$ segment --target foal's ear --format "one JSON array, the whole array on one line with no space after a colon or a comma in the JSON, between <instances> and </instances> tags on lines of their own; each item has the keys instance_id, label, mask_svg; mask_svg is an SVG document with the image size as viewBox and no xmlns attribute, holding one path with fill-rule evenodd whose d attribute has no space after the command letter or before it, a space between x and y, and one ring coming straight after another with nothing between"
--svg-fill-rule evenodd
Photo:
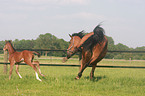
<instances>
[{"instance_id":1,"label":"foal's ear","mask_svg":"<svg viewBox=\"0 0 145 96\"><path fill-rule=\"evenodd\" d=\"M69 34L70 38L71 37L73 36Z\"/></svg>"}]
</instances>

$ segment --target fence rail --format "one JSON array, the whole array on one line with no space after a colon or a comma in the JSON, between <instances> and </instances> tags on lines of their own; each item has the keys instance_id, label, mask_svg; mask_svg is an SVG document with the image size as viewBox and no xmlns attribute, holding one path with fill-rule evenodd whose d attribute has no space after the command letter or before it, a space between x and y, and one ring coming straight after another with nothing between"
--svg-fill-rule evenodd
<instances>
[{"instance_id":1,"label":"fence rail","mask_svg":"<svg viewBox=\"0 0 145 96\"><path fill-rule=\"evenodd\" d=\"M145 69L145 66L108 66L104 65L102 66L98 65L97 67L106 68L134 68ZM49 51L64 52L64 53L68 50L57 50L43 49L15 49L18 51L28 50L31 51L42 51L40 52L45 51ZM8 63L8 55L7 51L4 51L4 62L0 62L0 64L4 64L4 73L8 72L7 71L7 65L11 63ZM74 67L80 67L80 65L75 65L67 64L69 65L63 64L40 64L40 66L59 66ZM130 51L132 50L128 51L110 51L110 50L107 52L114 53L145 53L145 51ZM25 63L21 63L20 65L27 65ZM0 49L1 51L4 49ZM90 65L89 67L91 67Z\"/></svg>"},{"instance_id":2,"label":"fence rail","mask_svg":"<svg viewBox=\"0 0 145 96\"><path fill-rule=\"evenodd\" d=\"M31 51L56 51L59 52L57 51L65 52L68 50L64 50L52 49L15 49L18 51L28 50ZM113 53L145 53L145 51L134 51L130 50L128 51L114 50L115 51L108 50L108 52ZM2 49L0 49L0 50L4 50Z\"/></svg>"},{"instance_id":3,"label":"fence rail","mask_svg":"<svg viewBox=\"0 0 145 96\"><path fill-rule=\"evenodd\" d=\"M141 69L145 69L145 66L110 66L106 65L108 66L104 65L97 65L97 67L102 68L132 68ZM80 65L73 65L67 64L69 65L63 64L40 64L40 66L55 66L60 67L58 66L67 67L80 67ZM0 64L11 64L9 63L8 63L0 62ZM28 64L22 63L18 64L21 65L26 65ZM89 66L87 67L91 67L93 66Z\"/></svg>"}]
</instances>

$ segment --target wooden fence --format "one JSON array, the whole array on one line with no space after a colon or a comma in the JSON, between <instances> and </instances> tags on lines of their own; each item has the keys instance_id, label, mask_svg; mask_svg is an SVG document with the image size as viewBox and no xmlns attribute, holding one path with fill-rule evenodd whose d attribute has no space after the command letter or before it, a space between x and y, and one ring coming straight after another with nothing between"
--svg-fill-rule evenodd
<instances>
[{"instance_id":1,"label":"wooden fence","mask_svg":"<svg viewBox=\"0 0 145 96\"><path fill-rule=\"evenodd\" d=\"M134 68L145 69L145 66L102 66L98 65L97 67L108 68ZM4 51L4 62L0 62L0 64L3 64L4 66L4 73L7 73L8 66L7 65L11 63L8 63L8 52L6 51ZM66 50L56 50L42 49L15 49L18 51L28 50L31 51L42 51L40 52L45 51L54 51L57 52L55 51L60 52L65 52L66 54ZM80 67L80 65L72 65L68 64L70 65L58 64L40 64L40 66L59 66L74 67ZM145 51L109 51L107 52L114 53L145 53ZM22 63L19 65L27 65L23 63ZM0 49L0 50L4 50L2 49ZM90 65L89 67L91 67Z\"/></svg>"}]
</instances>

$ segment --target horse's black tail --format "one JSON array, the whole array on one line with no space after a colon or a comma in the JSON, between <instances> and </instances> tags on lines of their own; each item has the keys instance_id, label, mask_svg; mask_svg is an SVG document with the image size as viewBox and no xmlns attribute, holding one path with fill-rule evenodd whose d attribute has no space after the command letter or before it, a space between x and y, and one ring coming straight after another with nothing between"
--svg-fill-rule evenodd
<instances>
[{"instance_id":1,"label":"horse's black tail","mask_svg":"<svg viewBox=\"0 0 145 96\"><path fill-rule=\"evenodd\" d=\"M84 47L85 50L92 50L93 47L97 44L101 44L101 43L104 39L104 34L105 32L103 28L99 26L101 26L101 24L100 24L96 26L93 31L95 33L92 35L85 41L84 42L78 49L80 50L81 47Z\"/></svg>"},{"instance_id":2,"label":"horse's black tail","mask_svg":"<svg viewBox=\"0 0 145 96\"><path fill-rule=\"evenodd\" d=\"M96 26L93 31L94 33L94 34L93 38L96 43L99 43L103 41L104 40L104 36L105 32L103 28L99 26L101 26L101 24L100 24Z\"/></svg>"}]
</instances>

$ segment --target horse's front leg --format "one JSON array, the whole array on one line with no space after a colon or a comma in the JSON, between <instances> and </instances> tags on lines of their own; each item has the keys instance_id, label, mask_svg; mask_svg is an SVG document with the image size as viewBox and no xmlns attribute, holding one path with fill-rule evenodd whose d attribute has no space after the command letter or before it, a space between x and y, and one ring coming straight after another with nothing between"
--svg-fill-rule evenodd
<instances>
[{"instance_id":1,"label":"horse's front leg","mask_svg":"<svg viewBox=\"0 0 145 96\"><path fill-rule=\"evenodd\" d=\"M81 62L80 72L78 73L80 73L83 67L83 59ZM81 78L80 77L83 75L79 76L78 75L75 79L77 80Z\"/></svg>"},{"instance_id":2,"label":"horse's front leg","mask_svg":"<svg viewBox=\"0 0 145 96\"><path fill-rule=\"evenodd\" d=\"M92 57L89 62L85 63L83 67L78 74L79 75L75 78L77 79L81 79L79 78L83 75L82 74L86 67L87 67L91 64L96 60L96 56L95 58ZM93 71L95 70L93 70L92 73L95 73ZM95 67L94 66L94 68L95 68ZM93 76L93 75L92 74L92 76Z\"/></svg>"},{"instance_id":3,"label":"horse's front leg","mask_svg":"<svg viewBox=\"0 0 145 96\"><path fill-rule=\"evenodd\" d=\"M13 67L15 63L16 62L10 62L10 66L9 77L9 81L11 79L12 71L13 71Z\"/></svg>"},{"instance_id":4,"label":"horse's front leg","mask_svg":"<svg viewBox=\"0 0 145 96\"><path fill-rule=\"evenodd\" d=\"M75 79L77 80L81 78L83 72L88 65L89 64L85 64L84 66L83 64L83 67L78 74L78 75Z\"/></svg>"},{"instance_id":5,"label":"horse's front leg","mask_svg":"<svg viewBox=\"0 0 145 96\"><path fill-rule=\"evenodd\" d=\"M78 75L75 79L77 80L81 78L83 72L86 67L84 58L82 58L80 71L79 71Z\"/></svg>"},{"instance_id":6,"label":"horse's front leg","mask_svg":"<svg viewBox=\"0 0 145 96\"><path fill-rule=\"evenodd\" d=\"M89 64L89 58L86 56L90 56L90 52L88 51L86 52L82 52L82 56L81 67L77 77L75 79L77 80L81 78L82 74L85 69Z\"/></svg>"}]
</instances>

